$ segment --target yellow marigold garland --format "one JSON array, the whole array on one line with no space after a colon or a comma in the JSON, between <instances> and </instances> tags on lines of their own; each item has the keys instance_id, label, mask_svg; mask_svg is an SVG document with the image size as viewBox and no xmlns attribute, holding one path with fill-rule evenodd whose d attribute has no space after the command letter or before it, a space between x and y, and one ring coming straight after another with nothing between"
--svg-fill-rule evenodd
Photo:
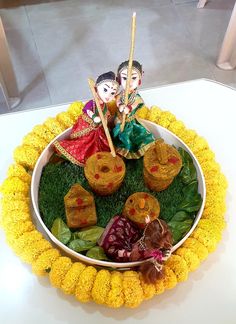
<instances>
[{"instance_id":1,"label":"yellow marigold garland","mask_svg":"<svg viewBox=\"0 0 236 324\"><path fill-rule=\"evenodd\" d=\"M164 277L157 281L155 285L145 283L140 273L133 271L122 272L105 270L98 271L92 266L87 266L80 262L74 262L68 257L60 256L60 252L52 246L35 228L32 222L29 207L29 189L31 178L31 173L40 154L46 145L65 129L73 125L81 113L83 106L81 102L72 103L67 111L59 114L54 118L48 118L43 125L36 125L31 132L23 138L22 145L17 147L14 152L15 164L11 165L8 170L7 177L0 187L0 191L3 196L1 200L1 224L6 233L7 242L22 259L32 265L32 271L40 276L49 274L52 285L60 289L67 294L74 294L79 301L85 302L93 300L99 304L104 304L113 308L124 306L133 308L139 306L143 300L152 298L156 294L161 294L167 289L173 289L178 282L186 281L189 271L194 271L205 258L215 249L225 225L224 215L226 208L225 199L227 184L225 177L221 172L219 164L215 160L215 154L210 149L205 139L197 135L196 131L187 129L182 121L177 120L171 112L163 111L158 107L149 108L144 107L138 112L138 117L152 121L170 130L182 139L196 155L205 175L207 193L205 209L197 227L192 234L174 254L169 258L164 267Z\"/></svg>"},{"instance_id":2,"label":"yellow marigold garland","mask_svg":"<svg viewBox=\"0 0 236 324\"><path fill-rule=\"evenodd\" d=\"M105 304L106 302L107 297L110 290L111 273L107 270L103 269L98 272L92 289L92 296L94 301L99 304Z\"/></svg>"},{"instance_id":3,"label":"yellow marigold garland","mask_svg":"<svg viewBox=\"0 0 236 324\"><path fill-rule=\"evenodd\" d=\"M111 273L110 284L110 290L107 296L106 305L113 308L117 308L121 307L124 303L123 284L123 274L120 272L116 271L112 271Z\"/></svg>"},{"instance_id":4,"label":"yellow marigold garland","mask_svg":"<svg viewBox=\"0 0 236 324\"><path fill-rule=\"evenodd\" d=\"M67 294L74 294L77 283L80 275L85 268L86 267L83 263L77 262L75 262L68 271L63 280L61 284L61 288L64 293Z\"/></svg>"}]
</instances>

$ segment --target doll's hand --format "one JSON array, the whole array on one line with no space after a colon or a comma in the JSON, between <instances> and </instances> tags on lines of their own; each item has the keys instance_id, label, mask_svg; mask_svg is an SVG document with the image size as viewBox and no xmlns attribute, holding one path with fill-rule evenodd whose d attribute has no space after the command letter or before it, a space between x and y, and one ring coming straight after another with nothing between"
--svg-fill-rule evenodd
<instances>
[{"instance_id":1,"label":"doll's hand","mask_svg":"<svg viewBox=\"0 0 236 324\"><path fill-rule=\"evenodd\" d=\"M93 122L97 124L101 122L100 116L99 118L98 116L93 119L95 121Z\"/></svg>"},{"instance_id":2,"label":"doll's hand","mask_svg":"<svg viewBox=\"0 0 236 324\"><path fill-rule=\"evenodd\" d=\"M120 105L119 107L119 111L122 113L124 110L125 106L124 105Z\"/></svg>"},{"instance_id":3,"label":"doll's hand","mask_svg":"<svg viewBox=\"0 0 236 324\"><path fill-rule=\"evenodd\" d=\"M91 119L93 117L94 113L90 110L89 111L88 109L87 114Z\"/></svg>"},{"instance_id":4,"label":"doll's hand","mask_svg":"<svg viewBox=\"0 0 236 324\"><path fill-rule=\"evenodd\" d=\"M124 110L124 112L126 115L129 114L130 110L128 107L125 107Z\"/></svg>"}]
</instances>

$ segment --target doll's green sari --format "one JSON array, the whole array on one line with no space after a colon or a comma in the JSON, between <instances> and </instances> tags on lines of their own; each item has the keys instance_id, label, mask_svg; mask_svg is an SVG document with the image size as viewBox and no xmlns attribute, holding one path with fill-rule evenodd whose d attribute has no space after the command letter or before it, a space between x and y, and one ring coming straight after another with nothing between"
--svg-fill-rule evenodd
<instances>
[{"instance_id":1,"label":"doll's green sari","mask_svg":"<svg viewBox=\"0 0 236 324\"><path fill-rule=\"evenodd\" d=\"M141 102L135 109L131 111L131 112L126 119L125 127L122 133L120 129L121 127L121 123L117 123L113 130L113 142L116 149L116 152L128 159L137 159L144 155L145 151L149 148L154 141L155 140L153 136L138 120L136 116L137 111L144 105Z\"/></svg>"}]
</instances>

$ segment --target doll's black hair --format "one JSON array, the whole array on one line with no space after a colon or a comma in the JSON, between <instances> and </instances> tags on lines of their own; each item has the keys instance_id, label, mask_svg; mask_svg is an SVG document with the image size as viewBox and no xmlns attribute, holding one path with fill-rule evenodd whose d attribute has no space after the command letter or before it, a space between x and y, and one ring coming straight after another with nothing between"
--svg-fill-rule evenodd
<instances>
[{"instance_id":1,"label":"doll's black hair","mask_svg":"<svg viewBox=\"0 0 236 324\"><path fill-rule=\"evenodd\" d=\"M117 73L117 77L116 79L119 84L121 84L121 80L120 73L122 69L127 67L128 68L129 61L125 61L121 63L118 68ZM139 71L142 77L143 69L142 71L142 66L139 62L134 60L132 63L132 67L136 68Z\"/></svg>"},{"instance_id":2,"label":"doll's black hair","mask_svg":"<svg viewBox=\"0 0 236 324\"><path fill-rule=\"evenodd\" d=\"M96 85L106 80L108 80L115 81L116 79L115 73L111 71L104 73L99 76L98 77L96 81Z\"/></svg>"},{"instance_id":3,"label":"doll's black hair","mask_svg":"<svg viewBox=\"0 0 236 324\"><path fill-rule=\"evenodd\" d=\"M138 61L134 60L133 59L132 66L134 67L139 71L142 76L143 69L142 71L142 66ZM120 71L125 67L128 67L129 61L125 61L121 63L118 68L117 74L119 75Z\"/></svg>"}]
</instances>

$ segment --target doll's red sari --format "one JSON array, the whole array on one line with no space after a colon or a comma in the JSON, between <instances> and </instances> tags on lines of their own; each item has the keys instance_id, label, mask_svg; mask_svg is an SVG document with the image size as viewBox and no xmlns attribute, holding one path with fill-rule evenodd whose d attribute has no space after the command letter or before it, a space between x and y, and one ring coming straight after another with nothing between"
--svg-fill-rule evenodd
<instances>
[{"instance_id":1,"label":"doll's red sari","mask_svg":"<svg viewBox=\"0 0 236 324\"><path fill-rule=\"evenodd\" d=\"M83 166L88 158L92 155L97 152L106 151L110 151L109 146L103 127L101 123L95 124L92 118L87 115L87 111L93 109L93 102L91 99L85 106L82 114L74 125L71 132L69 139L53 142L54 146L57 153L65 158L71 162L78 165ZM106 118L110 116L109 112L105 106L103 112ZM97 112L94 111L95 115L93 116L97 116Z\"/></svg>"}]
</instances>

